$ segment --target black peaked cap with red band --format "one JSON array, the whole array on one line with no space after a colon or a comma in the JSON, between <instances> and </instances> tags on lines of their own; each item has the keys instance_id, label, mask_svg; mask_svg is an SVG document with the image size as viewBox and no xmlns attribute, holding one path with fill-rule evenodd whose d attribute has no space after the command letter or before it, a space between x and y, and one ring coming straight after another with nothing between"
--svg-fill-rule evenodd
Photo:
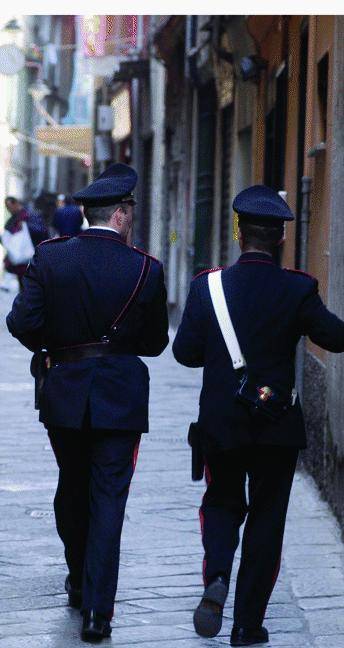
<instances>
[{"instance_id":1,"label":"black peaked cap with red band","mask_svg":"<svg viewBox=\"0 0 344 648\"><path fill-rule=\"evenodd\" d=\"M137 172L131 167L123 163L116 163L111 165L89 185L85 188L73 194L73 199L78 203L82 204L86 207L98 207L116 204L122 202L134 205L136 202L132 193L137 183Z\"/></svg>"},{"instance_id":2,"label":"black peaked cap with red band","mask_svg":"<svg viewBox=\"0 0 344 648\"><path fill-rule=\"evenodd\" d=\"M260 225L275 226L283 225L284 221L291 221L295 218L287 203L276 191L265 185L254 185L240 192L235 198L233 202L233 208L240 218L253 224Z\"/></svg>"}]
</instances>

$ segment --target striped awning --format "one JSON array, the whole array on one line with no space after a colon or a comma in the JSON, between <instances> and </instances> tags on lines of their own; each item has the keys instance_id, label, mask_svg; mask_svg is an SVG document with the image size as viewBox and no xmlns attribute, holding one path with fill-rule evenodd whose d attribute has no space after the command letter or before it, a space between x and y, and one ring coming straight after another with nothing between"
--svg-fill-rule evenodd
<instances>
[{"instance_id":1,"label":"striped awning","mask_svg":"<svg viewBox=\"0 0 344 648\"><path fill-rule=\"evenodd\" d=\"M58 125L56 126L41 126L37 127L35 132L39 145L38 144L39 153L43 155L74 158L84 160L92 155L92 130L90 125Z\"/></svg>"}]
</instances>

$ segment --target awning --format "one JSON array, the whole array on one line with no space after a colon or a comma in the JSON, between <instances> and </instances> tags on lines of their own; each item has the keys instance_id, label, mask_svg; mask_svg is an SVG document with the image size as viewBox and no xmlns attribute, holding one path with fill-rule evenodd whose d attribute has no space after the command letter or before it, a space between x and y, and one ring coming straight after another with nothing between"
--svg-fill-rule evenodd
<instances>
[{"instance_id":1,"label":"awning","mask_svg":"<svg viewBox=\"0 0 344 648\"><path fill-rule=\"evenodd\" d=\"M38 126L35 131L36 137L39 142L38 149L39 154L49 156L53 156L75 158L84 160L92 155L92 131L91 126L85 125L59 125L55 126Z\"/></svg>"},{"instance_id":2,"label":"awning","mask_svg":"<svg viewBox=\"0 0 344 648\"><path fill-rule=\"evenodd\" d=\"M111 101L111 105L114 113L114 127L112 131L112 137L115 142L120 142L127 138L131 135L132 126L131 119L131 111L130 90L128 85L124 85L115 93Z\"/></svg>"}]
</instances>

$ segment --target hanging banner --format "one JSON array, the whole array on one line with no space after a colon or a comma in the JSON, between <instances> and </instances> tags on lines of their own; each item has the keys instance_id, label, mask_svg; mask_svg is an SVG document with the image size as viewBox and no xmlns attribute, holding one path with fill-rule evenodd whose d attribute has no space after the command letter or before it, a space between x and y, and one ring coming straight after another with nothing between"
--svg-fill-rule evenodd
<instances>
[{"instance_id":1,"label":"hanging banner","mask_svg":"<svg viewBox=\"0 0 344 648\"><path fill-rule=\"evenodd\" d=\"M113 51L116 56L122 56L127 54L137 47L137 15L124 15L122 16L108 16L108 39L110 46L113 45Z\"/></svg>"},{"instance_id":2,"label":"hanging banner","mask_svg":"<svg viewBox=\"0 0 344 648\"><path fill-rule=\"evenodd\" d=\"M107 55L122 56L132 52L137 46L137 15L121 15L117 16L103 15L88 15L86 16L81 16L83 47L83 52L86 57L102 57Z\"/></svg>"},{"instance_id":3,"label":"hanging banner","mask_svg":"<svg viewBox=\"0 0 344 648\"><path fill-rule=\"evenodd\" d=\"M73 59L73 76L71 88L68 101L69 107L67 115L61 120L63 124L91 124L92 118L93 96L94 88L93 83L93 79L89 72L85 68L85 57L83 51L84 42L83 29L83 16L76 16L75 21L75 42L76 46ZM91 60L88 56L86 60Z\"/></svg>"},{"instance_id":4,"label":"hanging banner","mask_svg":"<svg viewBox=\"0 0 344 648\"><path fill-rule=\"evenodd\" d=\"M107 36L107 16L101 15L87 15L81 17L81 28L83 44L83 52L85 56L93 57L96 56L105 56L105 43Z\"/></svg>"}]
</instances>

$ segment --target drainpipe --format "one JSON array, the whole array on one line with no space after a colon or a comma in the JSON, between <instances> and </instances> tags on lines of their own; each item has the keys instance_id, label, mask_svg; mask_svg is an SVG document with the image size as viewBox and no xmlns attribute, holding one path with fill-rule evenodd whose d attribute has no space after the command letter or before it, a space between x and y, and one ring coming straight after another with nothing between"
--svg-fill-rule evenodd
<instances>
[{"instance_id":1,"label":"drainpipe","mask_svg":"<svg viewBox=\"0 0 344 648\"><path fill-rule=\"evenodd\" d=\"M302 203L300 229L300 270L307 271L308 263L308 243L309 233L310 211L311 178L307 176L303 176L301 182ZM305 337L302 337L297 347L296 360L296 384L301 403L303 402L304 367L305 363L306 343Z\"/></svg>"},{"instance_id":2,"label":"drainpipe","mask_svg":"<svg viewBox=\"0 0 344 648\"><path fill-rule=\"evenodd\" d=\"M143 108L141 98L143 80L135 76L131 81L132 124L131 135L131 143L132 147L131 156L131 162L138 174L138 179L135 194L137 205L135 211L137 223L141 223L145 216L142 212L143 194L143 141L141 135L141 125ZM137 29L137 46L141 45L144 37L143 27L144 29L143 16L138 16ZM143 246L141 230L139 224L134 230L134 235L135 243L139 246ZM141 49L137 58L142 55Z\"/></svg>"},{"instance_id":3,"label":"drainpipe","mask_svg":"<svg viewBox=\"0 0 344 648\"><path fill-rule=\"evenodd\" d=\"M185 76L191 80L191 83L197 87L199 84L199 77L197 67L197 55L198 51L196 45L197 39L198 19L198 15L190 15L186 17L186 26L185 49L185 62L184 66L185 70Z\"/></svg>"}]
</instances>

